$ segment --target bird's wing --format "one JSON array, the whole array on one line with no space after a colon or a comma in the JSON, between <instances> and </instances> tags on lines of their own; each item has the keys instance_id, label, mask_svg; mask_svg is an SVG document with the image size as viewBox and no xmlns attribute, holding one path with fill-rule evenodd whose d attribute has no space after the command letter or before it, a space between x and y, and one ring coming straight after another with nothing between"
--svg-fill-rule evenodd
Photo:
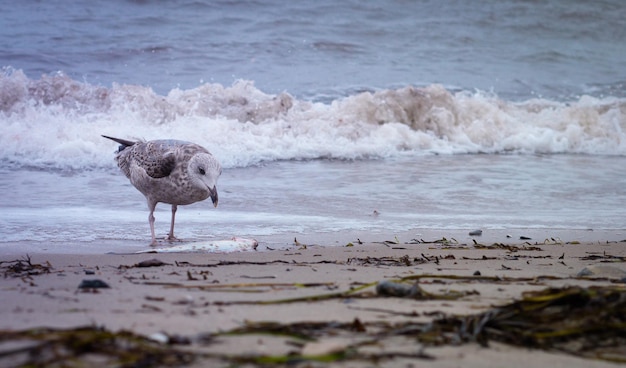
<instances>
[{"instance_id":1,"label":"bird's wing","mask_svg":"<svg viewBox=\"0 0 626 368\"><path fill-rule=\"evenodd\" d=\"M161 178L169 176L174 169L177 162L176 155L172 146L158 142L147 142L146 144L134 147L136 148L134 158L137 164L144 169L149 176L153 178Z\"/></svg>"},{"instance_id":2,"label":"bird's wing","mask_svg":"<svg viewBox=\"0 0 626 368\"><path fill-rule=\"evenodd\" d=\"M176 158L173 152L169 152L159 157L150 157L142 162L141 162L140 166L144 168L149 176L153 178L161 178L169 176L175 167L176 165Z\"/></svg>"},{"instance_id":3,"label":"bird's wing","mask_svg":"<svg viewBox=\"0 0 626 368\"><path fill-rule=\"evenodd\" d=\"M161 146L161 149L156 149L151 154L144 156L142 160L138 164L146 170L146 174L155 179L162 178L170 175L176 166L176 154L171 150L163 150Z\"/></svg>"}]
</instances>

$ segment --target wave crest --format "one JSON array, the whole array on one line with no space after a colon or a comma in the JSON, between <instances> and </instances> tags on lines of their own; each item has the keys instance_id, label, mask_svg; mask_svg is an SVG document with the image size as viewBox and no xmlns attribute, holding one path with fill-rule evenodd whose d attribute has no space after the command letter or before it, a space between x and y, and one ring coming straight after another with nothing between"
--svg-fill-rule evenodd
<instances>
[{"instance_id":1,"label":"wave crest","mask_svg":"<svg viewBox=\"0 0 626 368\"><path fill-rule=\"evenodd\" d=\"M498 153L568 153L626 155L626 100L610 97L600 99L587 96L568 102L534 99L522 102L508 102L488 93L463 91L454 93L437 84L423 88L409 87L357 93L336 99L328 104L297 99L286 93L271 95L258 90L251 81L238 81L228 87L217 84L205 84L189 90L174 89L162 97L146 86L115 84L109 88L76 81L61 73L31 80L20 71L6 68L0 76L0 124L5 132L0 139L0 156L6 161L19 165L50 166L64 168L111 167L111 145L99 138L100 134L151 139L168 137L193 141L203 144L221 158L225 167L246 166L269 160L309 159L322 158L355 159L369 157L384 157L409 153L419 154Z\"/></svg>"}]
</instances>

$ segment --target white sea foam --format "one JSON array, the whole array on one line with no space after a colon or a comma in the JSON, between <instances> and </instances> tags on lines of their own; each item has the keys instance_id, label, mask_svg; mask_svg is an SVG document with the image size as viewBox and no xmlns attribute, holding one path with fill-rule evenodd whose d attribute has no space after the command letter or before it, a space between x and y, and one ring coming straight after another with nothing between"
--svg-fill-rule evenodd
<instances>
[{"instance_id":1,"label":"white sea foam","mask_svg":"<svg viewBox=\"0 0 626 368\"><path fill-rule=\"evenodd\" d=\"M225 167L244 167L264 161L326 158L349 159L396 156L407 152L419 154L502 153L573 153L615 155L626 155L626 100L610 97L602 99L584 96L574 101L564 102L536 99L514 103L483 92L450 92L438 84L422 88L409 87L350 95L325 104L299 100L287 94L269 95L257 89L252 81L238 81L228 88L218 84L205 84L189 90L174 89L165 96L158 95L149 88L135 85L114 85L108 88L77 81L61 74L31 80L19 70L5 69L0 76L0 158L15 165L72 169L104 168L113 167L111 142L99 136L103 134L125 138L176 138L200 143L217 155Z\"/></svg>"}]
</instances>

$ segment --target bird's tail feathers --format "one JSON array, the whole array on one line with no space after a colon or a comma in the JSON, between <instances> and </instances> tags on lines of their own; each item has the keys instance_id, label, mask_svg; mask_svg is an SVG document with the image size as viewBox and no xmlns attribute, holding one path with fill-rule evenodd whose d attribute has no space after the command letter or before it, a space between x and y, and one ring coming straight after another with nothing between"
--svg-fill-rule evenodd
<instances>
[{"instance_id":1,"label":"bird's tail feathers","mask_svg":"<svg viewBox=\"0 0 626 368\"><path fill-rule=\"evenodd\" d=\"M135 142L118 138L110 137L111 136L102 135L102 137L112 140L120 144L121 145L119 151L121 151L127 147L129 147L138 142Z\"/></svg>"}]
</instances>

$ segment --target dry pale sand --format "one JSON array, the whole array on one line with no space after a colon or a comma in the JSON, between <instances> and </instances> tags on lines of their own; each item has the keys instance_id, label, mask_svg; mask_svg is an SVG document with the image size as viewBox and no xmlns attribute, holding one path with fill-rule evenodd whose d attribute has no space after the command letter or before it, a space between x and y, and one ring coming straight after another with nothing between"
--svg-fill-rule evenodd
<instances>
[{"instance_id":1,"label":"dry pale sand","mask_svg":"<svg viewBox=\"0 0 626 368\"><path fill-rule=\"evenodd\" d=\"M563 286L621 285L614 281L623 277L626 243L618 241L568 242L560 239L530 240L511 239L504 243L492 243L478 237L477 244L453 240L412 244L398 236L389 242L337 243L327 239L316 244L293 243L278 249L261 245L257 251L222 254L29 254L31 265L42 265L29 268L26 255L16 253L0 255L3 276L0 280L0 329L4 337L0 349L0 367L25 362L26 355L9 353L22 345L7 341L7 333L43 327L69 329L85 326L97 326L113 332L125 330L157 339L191 343L173 346L199 354L192 366L265 366L271 362L246 363L229 357L278 356L326 356L335 352L351 352L345 358L330 362L303 360L291 362L289 366L386 367L525 367L529 366L614 367L618 364L600 360L583 358L563 353L524 348L493 342L487 348L471 342L456 345L424 346L408 335L400 333L379 333L383 327L427 323L446 315L472 315L520 298L523 292ZM433 275L419 280L421 288L429 294L462 296L450 300L425 300L377 295L374 282ZM266 331L277 326L290 326L310 333L311 340L299 339L291 335L249 333L251 328L264 326ZM109 288L78 288L86 280L102 280ZM597 272L586 280L575 275L587 266ZM219 334L247 327L248 333ZM143 261L159 260L149 267L139 267ZM21 259L22 270L11 268Z\"/></svg>"}]
</instances>

